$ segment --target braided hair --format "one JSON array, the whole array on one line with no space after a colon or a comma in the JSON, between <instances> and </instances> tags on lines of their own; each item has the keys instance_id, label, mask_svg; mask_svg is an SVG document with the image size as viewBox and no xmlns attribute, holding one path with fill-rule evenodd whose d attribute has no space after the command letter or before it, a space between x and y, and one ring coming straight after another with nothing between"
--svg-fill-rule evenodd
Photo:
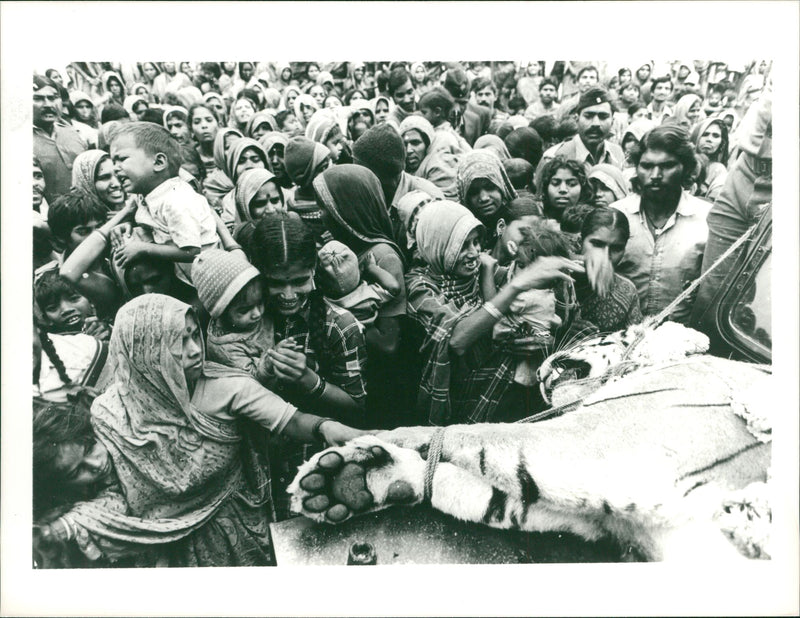
<instances>
[{"instance_id":1,"label":"braided hair","mask_svg":"<svg viewBox=\"0 0 800 618\"><path fill-rule=\"evenodd\" d=\"M276 268L294 266L315 270L317 259L316 245L312 231L298 215L292 212L277 211L264 215L257 223L245 248L252 263L262 272ZM316 289L309 294L308 345L316 352L321 366L327 364L324 352L325 346L325 320L327 309L321 289Z\"/></svg>"}]
</instances>

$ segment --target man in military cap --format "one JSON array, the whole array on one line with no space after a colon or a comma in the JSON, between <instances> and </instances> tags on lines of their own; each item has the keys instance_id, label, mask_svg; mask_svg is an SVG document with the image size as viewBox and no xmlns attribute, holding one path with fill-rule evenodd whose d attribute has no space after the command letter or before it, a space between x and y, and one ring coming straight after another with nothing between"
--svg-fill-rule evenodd
<instances>
[{"instance_id":1,"label":"man in military cap","mask_svg":"<svg viewBox=\"0 0 800 618\"><path fill-rule=\"evenodd\" d=\"M556 156L561 156L583 162L589 168L600 163L608 163L622 169L625 160L623 150L617 145L607 140L611 132L613 111L607 92L601 88L592 88L581 95L575 110L578 116L578 134L568 141L553 147L545 152L537 168L536 176L537 182L541 175L541 171L545 163Z\"/></svg>"},{"instance_id":2,"label":"man in military cap","mask_svg":"<svg viewBox=\"0 0 800 618\"><path fill-rule=\"evenodd\" d=\"M492 117L491 110L478 105L473 106L469 105L470 82L466 72L458 65L447 70L444 83L444 87L456 101L450 121L455 130L466 140L469 145L473 146L478 137L488 132Z\"/></svg>"}]
</instances>

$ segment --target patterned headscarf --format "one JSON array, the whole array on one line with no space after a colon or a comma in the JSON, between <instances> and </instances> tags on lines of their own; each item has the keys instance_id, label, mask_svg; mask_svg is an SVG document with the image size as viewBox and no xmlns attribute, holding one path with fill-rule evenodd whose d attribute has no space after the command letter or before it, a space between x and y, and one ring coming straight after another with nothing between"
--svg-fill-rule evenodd
<instances>
[{"instance_id":1,"label":"patterned headscarf","mask_svg":"<svg viewBox=\"0 0 800 618\"><path fill-rule=\"evenodd\" d=\"M100 164L105 159L110 159L109 154L103 150L91 149L80 153L75 159L73 163L72 174L72 187L91 197L99 203L103 203L95 187L95 177Z\"/></svg>"},{"instance_id":2,"label":"patterned headscarf","mask_svg":"<svg viewBox=\"0 0 800 618\"><path fill-rule=\"evenodd\" d=\"M344 231L356 239L369 245L384 243L391 245L400 257L402 254L394 239L392 224L384 200L382 187L376 175L364 166L351 164L342 164L330 168L315 178L313 184L318 202ZM348 239L336 238L348 244Z\"/></svg>"},{"instance_id":3,"label":"patterned headscarf","mask_svg":"<svg viewBox=\"0 0 800 618\"><path fill-rule=\"evenodd\" d=\"M501 191L503 203L507 203L516 198L516 193L500 160L495 154L486 150L478 150L467 153L462 159L459 165L456 178L459 200L462 204L466 204L466 199L470 187L475 180L482 179L487 179Z\"/></svg>"},{"instance_id":4,"label":"patterned headscarf","mask_svg":"<svg viewBox=\"0 0 800 618\"><path fill-rule=\"evenodd\" d=\"M415 242L415 232L418 219L415 219L415 215L417 215L422 208L433 200L432 196L420 190L415 190L407 193L398 201L396 209L406 231L407 243L407 248L412 247Z\"/></svg>"},{"instance_id":5,"label":"patterned headscarf","mask_svg":"<svg viewBox=\"0 0 800 618\"><path fill-rule=\"evenodd\" d=\"M437 201L429 203L420 212L416 229L416 240L420 255L434 275L448 276L452 273L466 238L475 229L484 229L481 223L465 206L449 201Z\"/></svg>"},{"instance_id":6,"label":"patterned headscarf","mask_svg":"<svg viewBox=\"0 0 800 618\"><path fill-rule=\"evenodd\" d=\"M511 158L511 155L505 142L499 136L492 134L486 134L478 138L473 146L474 150L488 150L496 154L501 161Z\"/></svg>"},{"instance_id":7,"label":"patterned headscarf","mask_svg":"<svg viewBox=\"0 0 800 618\"><path fill-rule=\"evenodd\" d=\"M110 452L132 514L141 517L177 517L193 511L201 505L217 503L226 497L237 484L228 481L239 472L231 455L240 439L234 423L226 424L204 416L193 406L182 364L183 340L188 316L193 314L189 306L171 297L158 294L144 294L125 304L117 314L109 348L109 360L113 365L115 381L109 389L95 400L92 411L94 429ZM237 373L212 363L203 365L203 375L213 377ZM203 496L191 491L204 485Z\"/></svg>"},{"instance_id":8,"label":"patterned headscarf","mask_svg":"<svg viewBox=\"0 0 800 618\"><path fill-rule=\"evenodd\" d=\"M258 111L247 122L245 130L247 137L253 138L253 133L261 124L266 122L270 128L270 131L275 131L277 128L277 124L272 114L265 111Z\"/></svg>"},{"instance_id":9,"label":"patterned headscarf","mask_svg":"<svg viewBox=\"0 0 800 618\"><path fill-rule=\"evenodd\" d=\"M275 182L275 175L271 172L265 169L250 169L242 173L237 180L235 192L236 214L236 224L253 221L249 207L250 202L263 185L269 182L274 182L283 201L283 193ZM281 210L286 207L282 203Z\"/></svg>"},{"instance_id":10,"label":"patterned headscarf","mask_svg":"<svg viewBox=\"0 0 800 618\"><path fill-rule=\"evenodd\" d=\"M238 176L236 169L243 154L246 149L253 148L258 152L262 159L266 169L267 161L267 156L259 142L251 138L244 137L233 143L225 157L225 165L224 170L229 179L234 183L238 180Z\"/></svg>"},{"instance_id":11,"label":"patterned headscarf","mask_svg":"<svg viewBox=\"0 0 800 618\"><path fill-rule=\"evenodd\" d=\"M338 119L335 113L329 109L320 109L314 113L309 120L305 130L305 136L315 142L323 144L328 140L333 132L339 125Z\"/></svg>"}]
</instances>

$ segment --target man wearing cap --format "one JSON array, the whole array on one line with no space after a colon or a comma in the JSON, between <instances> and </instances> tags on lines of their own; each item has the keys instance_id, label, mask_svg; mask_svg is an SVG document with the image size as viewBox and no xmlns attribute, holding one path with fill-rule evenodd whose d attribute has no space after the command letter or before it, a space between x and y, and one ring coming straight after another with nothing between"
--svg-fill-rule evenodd
<instances>
[{"instance_id":1,"label":"man wearing cap","mask_svg":"<svg viewBox=\"0 0 800 618\"><path fill-rule=\"evenodd\" d=\"M58 88L50 79L34 75L33 92L33 154L40 162L46 185L44 192L47 203L53 203L55 198L69 191L72 183L72 164L77 155L89 148L83 138L61 118L62 103Z\"/></svg>"},{"instance_id":2,"label":"man wearing cap","mask_svg":"<svg viewBox=\"0 0 800 618\"><path fill-rule=\"evenodd\" d=\"M607 163L622 169L625 159L621 147L607 140L611 132L613 117L613 110L607 92L601 88L593 88L581 95L576 111L578 115L578 134L568 141L553 147L544 153L536 172L536 184L538 188L542 170L545 163L556 156L573 159L585 164L587 169L601 163Z\"/></svg>"},{"instance_id":3,"label":"man wearing cap","mask_svg":"<svg viewBox=\"0 0 800 618\"><path fill-rule=\"evenodd\" d=\"M455 130L465 139L469 146L473 146L478 137L487 133L491 124L492 114L490 109L474 104L470 105L469 95L470 91L469 79L465 71L458 66L447 70L443 86L455 100L455 104L450 122Z\"/></svg>"}]
</instances>

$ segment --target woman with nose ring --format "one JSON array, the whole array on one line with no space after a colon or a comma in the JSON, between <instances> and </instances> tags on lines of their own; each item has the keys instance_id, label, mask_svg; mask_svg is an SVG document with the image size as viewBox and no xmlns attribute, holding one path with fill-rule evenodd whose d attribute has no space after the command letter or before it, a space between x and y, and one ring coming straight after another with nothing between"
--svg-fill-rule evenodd
<instances>
[{"instance_id":1,"label":"woman with nose ring","mask_svg":"<svg viewBox=\"0 0 800 618\"><path fill-rule=\"evenodd\" d=\"M571 274L584 272L580 264L561 257L540 257L529 265L516 271L510 281L505 281L491 300L485 299L482 278L495 279L496 260L480 250L484 226L467 208L454 202L438 201L429 204L420 212L416 229L416 242L423 265L412 268L406 276L409 315L423 327L426 336L420 350L424 364L417 403L421 421L436 425L500 421L499 411L510 407L500 402L510 393L515 371L514 344L496 344L491 337L494 324L509 312L512 302L525 290L550 288L558 281L573 281ZM505 410L504 417L525 417L524 403Z\"/></svg>"}]
</instances>

